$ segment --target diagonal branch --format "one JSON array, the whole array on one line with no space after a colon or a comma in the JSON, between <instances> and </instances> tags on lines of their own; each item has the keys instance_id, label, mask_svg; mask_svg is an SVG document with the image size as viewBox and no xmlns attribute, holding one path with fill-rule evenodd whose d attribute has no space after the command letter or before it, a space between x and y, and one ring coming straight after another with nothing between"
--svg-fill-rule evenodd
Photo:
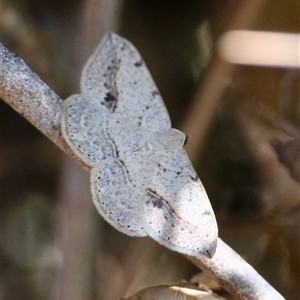
<instances>
[{"instance_id":1,"label":"diagonal branch","mask_svg":"<svg viewBox=\"0 0 300 300\"><path fill-rule=\"evenodd\" d=\"M11 52L0 43L0 64L1 68L0 81L0 97L3 100L24 117L68 155L70 156L85 169L89 170L90 168L81 161L71 150L62 136L61 127L61 122L62 106L63 100L43 82L39 76L31 70L19 56Z\"/></svg>"},{"instance_id":2,"label":"diagonal branch","mask_svg":"<svg viewBox=\"0 0 300 300\"><path fill-rule=\"evenodd\" d=\"M268 282L264 280L262 276L238 254L219 238L215 254L211 259L199 257L186 257L197 266L207 272L219 282L228 292L236 297L236 299L251 300L275 300L284 299Z\"/></svg>"},{"instance_id":3,"label":"diagonal branch","mask_svg":"<svg viewBox=\"0 0 300 300\"><path fill-rule=\"evenodd\" d=\"M62 99L58 96L26 65L22 59L8 50L0 43L1 74L0 77L0 94L1 98L43 133L67 154L73 157L76 162L89 171L89 167L82 162L72 151L62 137L61 130ZM194 264L210 273L227 290L238 299L257 300L265 300L270 299L274 300L285 299L267 282L246 262L233 250L219 238L216 253L212 259L191 257L188 257Z\"/></svg>"}]
</instances>

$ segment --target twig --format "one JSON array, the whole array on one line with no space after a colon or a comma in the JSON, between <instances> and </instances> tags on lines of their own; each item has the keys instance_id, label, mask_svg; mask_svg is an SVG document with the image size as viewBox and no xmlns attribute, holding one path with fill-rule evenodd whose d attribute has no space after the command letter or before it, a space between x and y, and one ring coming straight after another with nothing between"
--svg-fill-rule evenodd
<instances>
[{"instance_id":1,"label":"twig","mask_svg":"<svg viewBox=\"0 0 300 300\"><path fill-rule=\"evenodd\" d=\"M212 259L191 257L187 256L187 258L200 268L207 271L212 276L230 293L238 299L249 300L275 300L284 299L272 286L259 275L255 269L242 259L238 254L219 238L216 252Z\"/></svg>"},{"instance_id":2,"label":"twig","mask_svg":"<svg viewBox=\"0 0 300 300\"><path fill-rule=\"evenodd\" d=\"M71 156L82 166L86 169L90 169L73 154L62 137L60 124L62 111L62 101L24 62L21 58L12 53L0 43L1 72L0 83L0 92L1 98L18 112L56 144L66 153ZM234 251L219 238L216 253L212 259L188 257L193 263L202 269L206 270L228 290L232 294L238 299L257 300L264 300L268 299L277 300L284 298L270 285L247 263Z\"/></svg>"},{"instance_id":3,"label":"twig","mask_svg":"<svg viewBox=\"0 0 300 300\"><path fill-rule=\"evenodd\" d=\"M90 169L87 165L82 162L78 157L76 157L65 141L62 136L61 129L62 99L43 82L38 75L33 72L24 62L19 56L11 52L0 43L0 62L1 66L0 83L0 97L8 104L57 145L61 149L83 167L88 170Z\"/></svg>"}]
</instances>

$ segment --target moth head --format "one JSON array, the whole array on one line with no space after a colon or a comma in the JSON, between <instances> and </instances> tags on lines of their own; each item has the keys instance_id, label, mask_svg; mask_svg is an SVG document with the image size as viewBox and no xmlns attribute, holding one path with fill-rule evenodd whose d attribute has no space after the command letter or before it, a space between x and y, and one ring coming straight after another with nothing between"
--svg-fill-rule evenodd
<instances>
[{"instance_id":1,"label":"moth head","mask_svg":"<svg viewBox=\"0 0 300 300\"><path fill-rule=\"evenodd\" d=\"M185 134L178 130L172 128L170 129L165 130L155 133L152 137L152 138L148 143L149 149L154 148L157 150L169 150L181 148L183 146L185 138Z\"/></svg>"},{"instance_id":2,"label":"moth head","mask_svg":"<svg viewBox=\"0 0 300 300\"><path fill-rule=\"evenodd\" d=\"M175 142L173 142L177 147L177 145L181 147L184 146L187 140L187 136L182 132L176 129L171 128L173 129L171 131L170 138Z\"/></svg>"}]
</instances>

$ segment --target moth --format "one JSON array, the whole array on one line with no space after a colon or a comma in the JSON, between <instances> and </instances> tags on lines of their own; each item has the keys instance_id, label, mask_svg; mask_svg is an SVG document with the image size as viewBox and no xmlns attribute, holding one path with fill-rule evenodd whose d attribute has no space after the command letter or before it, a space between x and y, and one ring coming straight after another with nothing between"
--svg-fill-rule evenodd
<instances>
[{"instance_id":1,"label":"moth","mask_svg":"<svg viewBox=\"0 0 300 300\"><path fill-rule=\"evenodd\" d=\"M192 166L184 149L185 134L171 127L170 119L161 97L144 62L138 52L130 42L113 33L107 33L84 68L81 80L81 94L71 96L65 100L62 117L62 131L64 137L76 155L91 167L91 190L94 204L104 219L118 230L130 236L149 236L161 244L175 251L189 255L212 257L216 248L218 233L215 216L205 190Z\"/></svg>"}]
</instances>

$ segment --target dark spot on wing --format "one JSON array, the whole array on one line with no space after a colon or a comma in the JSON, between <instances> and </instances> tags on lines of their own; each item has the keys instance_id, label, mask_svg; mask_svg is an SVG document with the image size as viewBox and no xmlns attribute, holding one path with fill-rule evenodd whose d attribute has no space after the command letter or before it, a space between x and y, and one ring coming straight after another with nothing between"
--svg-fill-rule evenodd
<instances>
[{"instance_id":1,"label":"dark spot on wing","mask_svg":"<svg viewBox=\"0 0 300 300\"><path fill-rule=\"evenodd\" d=\"M152 202L153 206L158 208L162 208L163 206L163 200L160 198L154 200L153 198Z\"/></svg>"},{"instance_id":2,"label":"dark spot on wing","mask_svg":"<svg viewBox=\"0 0 300 300\"><path fill-rule=\"evenodd\" d=\"M114 102L116 99L116 97L109 92L107 93L106 94L106 95L104 99L106 102L111 103L109 102Z\"/></svg>"},{"instance_id":3,"label":"dark spot on wing","mask_svg":"<svg viewBox=\"0 0 300 300\"><path fill-rule=\"evenodd\" d=\"M203 211L203 215L211 215L211 212L207 210L204 212Z\"/></svg>"},{"instance_id":4,"label":"dark spot on wing","mask_svg":"<svg viewBox=\"0 0 300 300\"><path fill-rule=\"evenodd\" d=\"M125 49L124 44L119 48L123 51Z\"/></svg>"},{"instance_id":5,"label":"dark spot on wing","mask_svg":"<svg viewBox=\"0 0 300 300\"><path fill-rule=\"evenodd\" d=\"M116 96L114 96L111 92L107 92L104 98L104 102L101 102L101 105L103 105L109 109L110 110L114 110L116 108L116 104L117 100Z\"/></svg>"},{"instance_id":6,"label":"dark spot on wing","mask_svg":"<svg viewBox=\"0 0 300 300\"><path fill-rule=\"evenodd\" d=\"M193 181L198 181L199 177L197 175L195 176L190 176Z\"/></svg>"},{"instance_id":7,"label":"dark spot on wing","mask_svg":"<svg viewBox=\"0 0 300 300\"><path fill-rule=\"evenodd\" d=\"M159 92L155 90L156 91L152 91L152 96L154 96L154 97L159 95Z\"/></svg>"},{"instance_id":8,"label":"dark spot on wing","mask_svg":"<svg viewBox=\"0 0 300 300\"><path fill-rule=\"evenodd\" d=\"M142 122L142 117L138 117L138 121L139 120L137 125L140 126L141 126Z\"/></svg>"},{"instance_id":9,"label":"dark spot on wing","mask_svg":"<svg viewBox=\"0 0 300 300\"><path fill-rule=\"evenodd\" d=\"M137 61L139 62L135 62L134 65L134 66L138 67L142 66L143 62L141 61Z\"/></svg>"},{"instance_id":10,"label":"dark spot on wing","mask_svg":"<svg viewBox=\"0 0 300 300\"><path fill-rule=\"evenodd\" d=\"M156 207L160 209L163 207L163 201L162 197L161 197L154 191L149 189L147 192L148 192L148 194L151 198L151 203L152 203L154 207Z\"/></svg>"},{"instance_id":11,"label":"dark spot on wing","mask_svg":"<svg viewBox=\"0 0 300 300\"><path fill-rule=\"evenodd\" d=\"M207 253L208 258L212 258L215 252L215 249L212 250L214 251L210 250L205 250L206 255Z\"/></svg>"}]
</instances>

